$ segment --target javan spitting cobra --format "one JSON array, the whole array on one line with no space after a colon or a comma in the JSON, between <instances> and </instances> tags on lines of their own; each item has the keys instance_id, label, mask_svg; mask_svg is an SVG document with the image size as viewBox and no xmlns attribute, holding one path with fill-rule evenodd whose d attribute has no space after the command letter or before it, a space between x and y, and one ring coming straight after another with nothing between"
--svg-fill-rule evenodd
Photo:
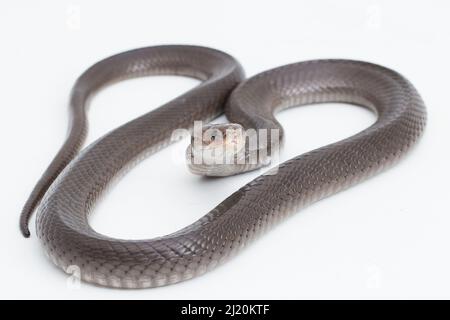
<instances>
[{"instance_id":1,"label":"javan spitting cobra","mask_svg":"<svg viewBox=\"0 0 450 320\"><path fill-rule=\"evenodd\" d=\"M175 283L202 274L223 262L271 226L299 209L368 178L392 165L411 149L423 132L426 121L426 111L421 98L409 81L395 71L370 63L347 60L316 60L287 65L264 72L245 80L241 65L229 54L203 47L175 45L142 48L118 54L98 62L81 75L76 82L70 97L70 129L66 141L33 190L22 212L20 225L23 235L29 237L28 220L37 206L36 230L43 247L56 265L67 271L70 266L79 266L82 280L104 286L128 288L154 287ZM182 128L191 129L195 120L209 121L224 112L230 122L237 123L245 129L279 129L279 139L283 139L282 128L273 115L278 111L287 107L326 102L344 102L366 107L377 113L377 121L367 129L348 138L301 155L279 165L276 171L260 176L241 188L196 222L174 233L153 239L132 241L113 238L98 233L89 226L88 216L99 197L114 178L137 161L167 145L174 130ZM198 86L157 109L125 124L105 135L79 153L87 131L86 107L90 98L103 86L120 80L149 75L182 75L202 80ZM253 169L268 163L262 156L255 164L188 164L192 172L207 175L227 175ZM188 155L216 148L218 143L210 138L199 146L190 145ZM224 132L235 124L215 125L216 130Z\"/></svg>"}]
</instances>

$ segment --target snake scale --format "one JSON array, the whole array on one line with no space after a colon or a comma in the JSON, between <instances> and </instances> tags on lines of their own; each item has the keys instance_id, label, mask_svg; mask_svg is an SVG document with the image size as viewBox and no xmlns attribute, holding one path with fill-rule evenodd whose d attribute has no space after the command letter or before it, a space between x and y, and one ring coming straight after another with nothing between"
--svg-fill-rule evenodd
<instances>
[{"instance_id":1,"label":"snake scale","mask_svg":"<svg viewBox=\"0 0 450 320\"><path fill-rule=\"evenodd\" d=\"M66 271L74 265L79 267L82 280L102 286L126 288L139 288L163 286L195 277L222 263L270 227L289 215L314 202L369 178L395 163L411 149L422 134L426 123L426 113L423 101L411 83L397 72L371 63L348 60L314 60L287 65L264 72L245 80L243 69L233 57L217 50L197 46L169 45L136 49L112 56L93 65L78 78L71 93L69 132L65 142L33 190L22 211L20 225L23 235L29 237L28 222L33 211L37 210L36 227L37 236L53 262ZM373 110L377 115L377 121L365 130L343 140L306 153L280 164L276 173L261 175L238 190L197 221L186 227L169 235L147 240L122 240L99 234L90 227L88 218L97 200L114 178L138 161L170 143L172 131L181 128L190 129L197 119L206 123L224 112L230 122L238 123L244 128L278 128L283 139L282 128L275 118L276 112L287 107L326 102L338 102L356 104ZM105 85L125 79L150 75L180 75L198 79L202 82L196 87L162 106L111 131L80 152L87 131L86 108L91 97Z\"/></svg>"}]
</instances>

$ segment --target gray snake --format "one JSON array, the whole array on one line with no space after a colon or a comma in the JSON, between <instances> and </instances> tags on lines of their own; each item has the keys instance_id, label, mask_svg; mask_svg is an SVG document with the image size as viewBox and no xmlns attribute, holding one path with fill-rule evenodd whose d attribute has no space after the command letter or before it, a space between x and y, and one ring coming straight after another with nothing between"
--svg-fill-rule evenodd
<instances>
[{"instance_id":1,"label":"gray snake","mask_svg":"<svg viewBox=\"0 0 450 320\"><path fill-rule=\"evenodd\" d=\"M287 65L264 72L245 80L243 69L233 57L220 51L202 47L174 45L143 48L118 54L96 63L78 78L71 93L70 102L70 124L68 137L58 153L34 188L22 211L20 226L23 234L29 237L28 222L33 211L37 208L36 232L44 248L54 263L66 271L73 265L79 266L82 280L103 286L129 288L155 287L175 283L201 274L222 263L267 229L287 216L312 203L364 180L392 165L410 150L422 134L426 121L426 111L421 98L411 83L397 72L371 63L347 60L314 60ZM282 128L275 118L275 112L288 107L325 102L340 102L354 104L369 108L377 114L377 121L365 130L346 139L303 154L280 164L276 173L261 175L238 190L197 221L186 227L169 235L147 240L125 240L112 238L98 233L89 226L88 217L99 197L112 180L133 164L170 143L172 131L181 128L190 129L195 120L209 121L224 112L230 122L238 123L245 128L262 128L279 129L283 139ZM121 80L148 75L182 75L202 80L198 86L164 105L113 130L80 152L87 131L86 106L93 94L106 85Z\"/></svg>"}]
</instances>

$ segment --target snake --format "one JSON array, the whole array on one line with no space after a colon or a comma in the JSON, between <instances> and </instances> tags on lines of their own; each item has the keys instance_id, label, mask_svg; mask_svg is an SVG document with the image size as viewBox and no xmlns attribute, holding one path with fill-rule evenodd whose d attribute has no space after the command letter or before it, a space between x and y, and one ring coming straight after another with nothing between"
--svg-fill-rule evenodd
<instances>
[{"instance_id":1,"label":"snake","mask_svg":"<svg viewBox=\"0 0 450 320\"><path fill-rule=\"evenodd\" d=\"M82 280L95 285L118 288L143 288L164 286L196 277L222 264L274 225L311 204L363 181L392 166L412 149L423 133L427 118L424 102L415 88L404 76L386 67L363 61L336 59L311 60L287 65L268 70L246 79L242 66L229 54L210 48L191 45L162 45L135 49L111 56L92 65L76 80L69 99L70 124L66 140L34 188L23 208L20 218L20 229L25 238L31 235L27 224L36 210L36 234L45 252L54 264L67 273L76 265ZM224 113L230 123L211 125L219 133L232 126L248 130L278 130L278 142L281 147L285 136L281 125L276 119L276 113L290 107L331 102L353 104L370 110L377 116L374 123L352 136L297 156L274 167L240 188L195 222L175 232L155 238L138 240L117 239L97 232L89 225L89 217L99 199L113 182L145 158L173 142L173 131L179 129L192 130L195 121L209 122ZM114 129L82 149L87 132L87 107L93 96L107 85L127 79L155 75L177 75L200 80L198 85L167 103ZM224 176L243 172L267 165L276 150L268 148L267 157L257 157L256 163L188 164L191 171L198 174ZM200 137L200 144L191 144L187 156L226 144L226 138L220 142L211 140L212 134L208 139ZM248 160L248 152L244 152L244 162Z\"/></svg>"}]
</instances>

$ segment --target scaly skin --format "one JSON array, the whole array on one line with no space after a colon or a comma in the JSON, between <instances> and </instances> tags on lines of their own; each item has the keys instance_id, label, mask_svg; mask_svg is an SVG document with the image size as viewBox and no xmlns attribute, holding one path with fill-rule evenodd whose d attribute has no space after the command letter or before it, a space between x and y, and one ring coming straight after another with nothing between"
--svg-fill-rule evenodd
<instances>
[{"instance_id":1,"label":"scaly skin","mask_svg":"<svg viewBox=\"0 0 450 320\"><path fill-rule=\"evenodd\" d=\"M243 72L238 62L228 55L212 49L188 46L159 46L129 51L101 61L89 69L78 79L73 90L70 103L72 116L69 136L66 142L36 187L24 208L21 221L23 235L29 235L27 224L33 210L45 193L38 209L37 234L45 249L55 263L65 270L72 265L79 266L82 280L104 286L127 288L140 288L161 286L188 279L208 271L224 261L268 228L299 209L368 178L393 164L411 149L423 132L426 120L425 107L416 90L406 79L394 71L369 63L345 60L317 60L288 65L264 72L243 82ZM174 129L191 127L195 120L208 121L224 111L231 122L239 123L246 128L282 129L273 114L282 108L322 102L343 102L357 104L374 110L378 116L376 123L356 135L299 156L281 164L275 174L261 176L241 188L198 221L172 234L153 239L135 241L116 239L97 233L89 226L88 217L96 201L113 178L136 161L166 145ZM86 134L86 120L85 109L89 97L105 84L122 79L153 74L173 74L194 77L204 81L199 86L154 111L148 113L114 130L95 142L76 156Z\"/></svg>"}]
</instances>

